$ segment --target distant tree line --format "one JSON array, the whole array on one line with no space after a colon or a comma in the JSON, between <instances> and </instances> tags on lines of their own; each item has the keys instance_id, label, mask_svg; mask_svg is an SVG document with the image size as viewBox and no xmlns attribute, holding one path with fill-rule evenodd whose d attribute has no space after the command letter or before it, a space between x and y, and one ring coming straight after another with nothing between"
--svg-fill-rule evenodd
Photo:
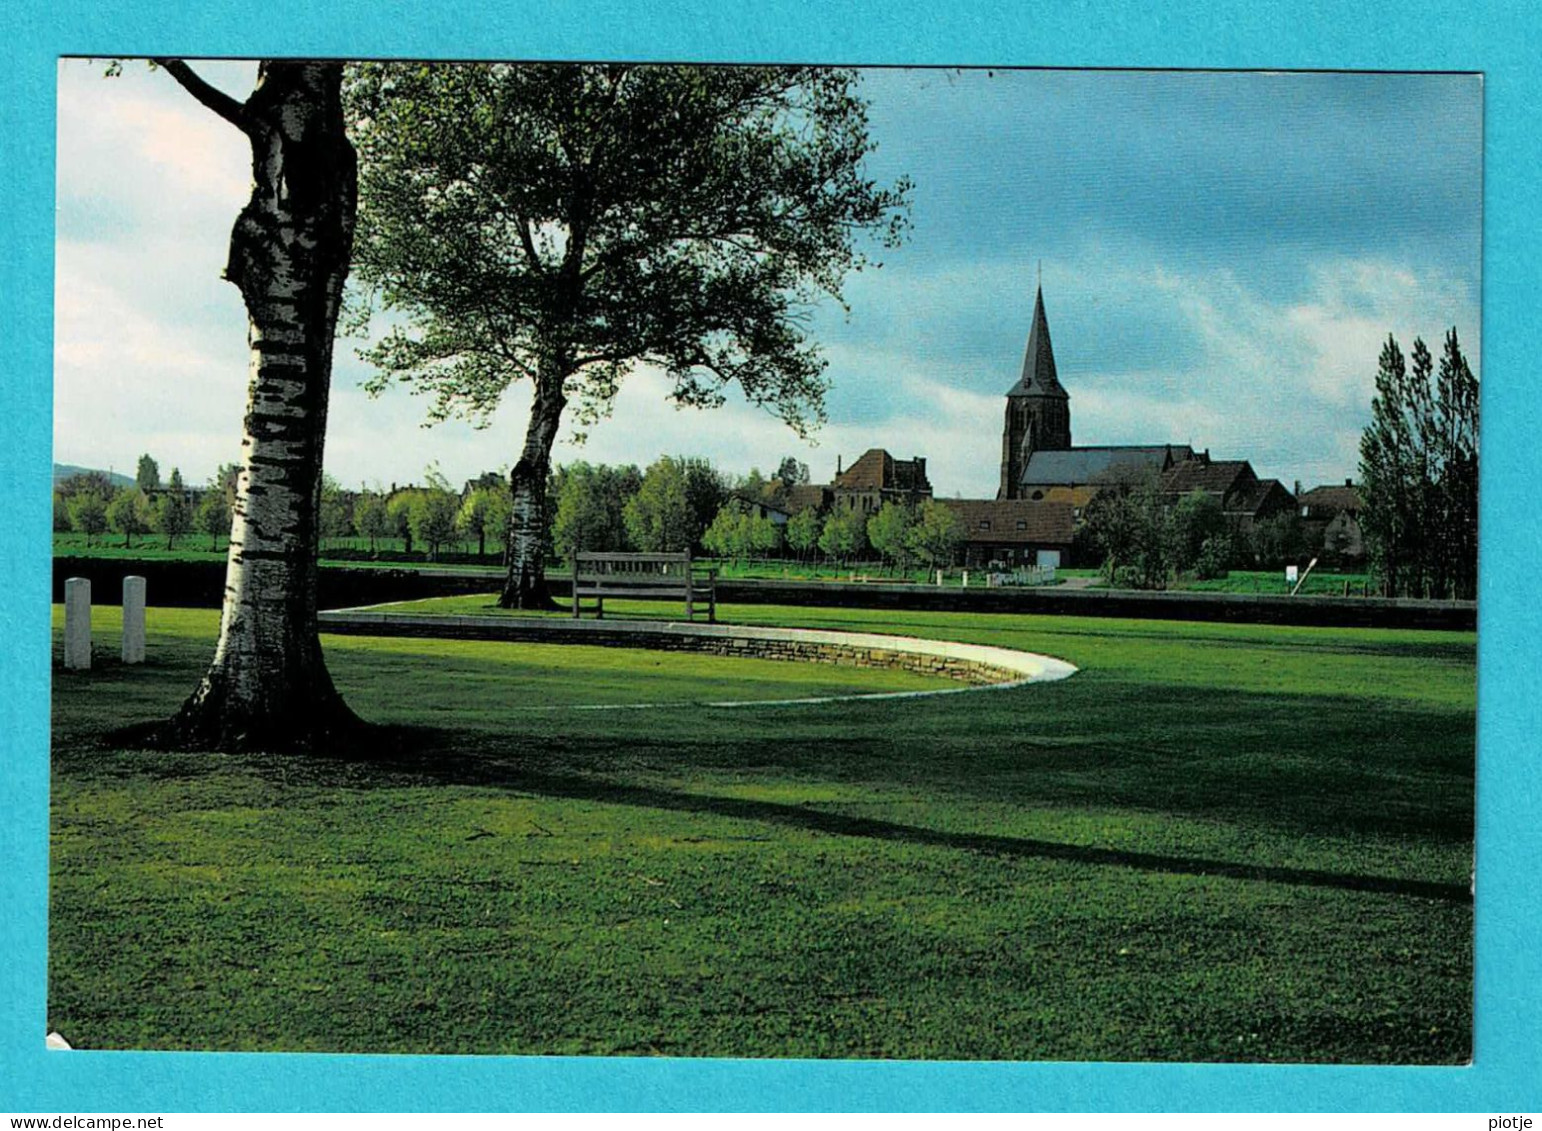
<instances>
[{"instance_id":1,"label":"distant tree line","mask_svg":"<svg viewBox=\"0 0 1542 1131\"><path fill-rule=\"evenodd\" d=\"M174 467L168 480L162 483L157 462L148 453L139 458L134 485L116 486L105 472L89 471L71 476L56 484L53 495L53 531L85 534L87 546L108 534L122 535L124 548L132 548L135 536L164 535L167 549L174 549L178 538L196 534L208 535L211 549L217 549L218 539L229 536L237 466L224 465L205 487L190 490L185 486L179 469Z\"/></svg>"}]
</instances>

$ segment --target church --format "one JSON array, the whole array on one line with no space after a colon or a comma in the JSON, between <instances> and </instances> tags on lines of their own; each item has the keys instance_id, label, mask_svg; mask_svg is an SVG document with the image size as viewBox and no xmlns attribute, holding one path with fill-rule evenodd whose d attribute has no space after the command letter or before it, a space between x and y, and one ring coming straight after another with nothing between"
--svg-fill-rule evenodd
<instances>
[{"instance_id":1,"label":"church","mask_svg":"<svg viewBox=\"0 0 1542 1131\"><path fill-rule=\"evenodd\" d=\"M1254 524L1297 507L1295 496L1276 479L1260 480L1248 461L1212 459L1208 450L1197 452L1190 445L1167 442L1126 445L1073 446L1069 394L1059 380L1041 288L1037 290L1021 374L1006 394L998 494L991 500L937 499L957 512L965 528L964 564L969 567L1039 565L1096 565L1072 560L1074 535L1082 510L1099 490L1152 478L1171 502L1197 489L1213 495L1235 530L1245 536ZM801 488L793 510L809 505L874 511L886 501L916 502L934 496L923 457L897 461L884 449L871 449L831 483Z\"/></svg>"}]
</instances>

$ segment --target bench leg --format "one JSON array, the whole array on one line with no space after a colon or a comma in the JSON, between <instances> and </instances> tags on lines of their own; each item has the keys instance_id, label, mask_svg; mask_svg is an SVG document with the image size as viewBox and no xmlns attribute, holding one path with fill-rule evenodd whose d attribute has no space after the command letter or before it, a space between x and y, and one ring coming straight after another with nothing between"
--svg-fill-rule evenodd
<instances>
[{"instance_id":1,"label":"bench leg","mask_svg":"<svg viewBox=\"0 0 1542 1131\"><path fill-rule=\"evenodd\" d=\"M595 611L596 619L603 619L604 612L603 605L604 600L603 596L596 597L596 609Z\"/></svg>"}]
</instances>

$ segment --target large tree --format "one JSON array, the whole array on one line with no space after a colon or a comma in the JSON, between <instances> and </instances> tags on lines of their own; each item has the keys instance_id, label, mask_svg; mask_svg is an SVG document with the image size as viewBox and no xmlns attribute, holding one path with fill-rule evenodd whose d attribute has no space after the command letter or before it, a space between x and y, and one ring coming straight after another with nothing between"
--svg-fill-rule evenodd
<instances>
[{"instance_id":1,"label":"large tree","mask_svg":"<svg viewBox=\"0 0 1542 1131\"><path fill-rule=\"evenodd\" d=\"M353 729L359 723L335 689L322 657L316 619L317 561L323 450L335 328L352 247L357 189L355 153L344 129L341 63L263 60L250 96L241 102L209 84L181 59L157 62L200 103L246 135L252 154L252 191L233 228L224 276L240 290L247 310L250 365L241 465L236 484L220 636L211 668L167 729L169 742L204 748L312 748Z\"/></svg>"},{"instance_id":2,"label":"large tree","mask_svg":"<svg viewBox=\"0 0 1542 1131\"><path fill-rule=\"evenodd\" d=\"M823 418L824 363L801 326L821 295L839 300L843 278L866 263L861 241L869 234L892 246L903 234L906 182L883 188L863 175L871 145L855 72L825 68L578 65L371 64L358 67L348 91L362 163L357 274L399 323L366 355L378 369L377 389L400 378L433 395L432 418L461 413L484 423L512 382L532 384L532 407L512 471L505 607L543 604L550 454L567 406L574 403L581 428L606 415L622 378L637 363L657 365L672 379L672 399L681 405L717 406L732 383L749 402L771 409L801 434Z\"/></svg>"}]
</instances>

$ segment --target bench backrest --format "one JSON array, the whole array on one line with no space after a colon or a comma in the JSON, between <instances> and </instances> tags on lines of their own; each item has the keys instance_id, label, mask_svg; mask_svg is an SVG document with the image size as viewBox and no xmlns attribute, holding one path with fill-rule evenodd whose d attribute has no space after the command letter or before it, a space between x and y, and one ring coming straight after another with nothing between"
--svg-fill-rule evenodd
<instances>
[{"instance_id":1,"label":"bench backrest","mask_svg":"<svg viewBox=\"0 0 1542 1131\"><path fill-rule=\"evenodd\" d=\"M583 583L617 583L676 588L684 588L693 578L693 564L689 553L626 554L621 553L580 552L575 557L575 579Z\"/></svg>"}]
</instances>

